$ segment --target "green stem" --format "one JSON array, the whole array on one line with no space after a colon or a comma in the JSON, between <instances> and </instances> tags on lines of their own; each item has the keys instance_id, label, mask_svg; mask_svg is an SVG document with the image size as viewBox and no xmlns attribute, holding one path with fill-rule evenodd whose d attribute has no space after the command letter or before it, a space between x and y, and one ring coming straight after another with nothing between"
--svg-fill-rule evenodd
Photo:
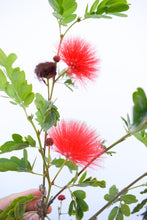
<instances>
[{"instance_id":1,"label":"green stem","mask_svg":"<svg viewBox=\"0 0 147 220\"><path fill-rule=\"evenodd\" d=\"M63 168L66 163L68 159L66 158L62 165L56 174L53 180L52 179L52 184L54 184L54 182L57 177Z\"/></svg>"},{"instance_id":2,"label":"green stem","mask_svg":"<svg viewBox=\"0 0 147 220\"><path fill-rule=\"evenodd\" d=\"M141 187L147 186L147 184L143 184L136 186L129 189L130 190L131 190Z\"/></svg>"},{"instance_id":3,"label":"green stem","mask_svg":"<svg viewBox=\"0 0 147 220\"><path fill-rule=\"evenodd\" d=\"M53 81L51 91L51 93L49 99L50 101L52 98L53 92L55 83L56 81L54 76Z\"/></svg>"},{"instance_id":4,"label":"green stem","mask_svg":"<svg viewBox=\"0 0 147 220\"><path fill-rule=\"evenodd\" d=\"M45 174L48 181L48 189L45 205L44 212L46 213L47 208L48 206L48 202L51 190L51 184L49 171L48 167L49 168L50 161L50 157L49 150L48 151L48 163L46 163L45 158L46 146L45 142L47 134L47 132L45 132L44 147L44 167L43 165L44 169L44 174ZM51 90L51 94L50 96L49 85L49 79L47 79L47 84L48 92L47 90L48 94L48 101L51 100L53 90L52 92ZM42 180L45 181L45 178ZM53 86L52 87L53 89Z\"/></svg>"},{"instance_id":5,"label":"green stem","mask_svg":"<svg viewBox=\"0 0 147 220\"><path fill-rule=\"evenodd\" d=\"M107 148L106 147L105 152L109 151L109 150L115 146L123 141L127 138L131 136L133 134L130 133L128 133L122 137L111 145Z\"/></svg>"},{"instance_id":6,"label":"green stem","mask_svg":"<svg viewBox=\"0 0 147 220\"><path fill-rule=\"evenodd\" d=\"M74 25L78 22L82 21L81 20L80 18L76 18L78 19L70 25L66 30L67 31L65 31L63 36L65 36L67 33L73 26ZM62 40L63 40L63 39L62 38Z\"/></svg>"},{"instance_id":7,"label":"green stem","mask_svg":"<svg viewBox=\"0 0 147 220\"><path fill-rule=\"evenodd\" d=\"M47 79L47 84L48 92L47 90L48 96L48 101L50 98L50 94L49 83L49 79Z\"/></svg>"},{"instance_id":8,"label":"green stem","mask_svg":"<svg viewBox=\"0 0 147 220\"><path fill-rule=\"evenodd\" d=\"M43 174L35 173L37 172L30 171L31 174L39 175L40 176L45 176Z\"/></svg>"},{"instance_id":9,"label":"green stem","mask_svg":"<svg viewBox=\"0 0 147 220\"><path fill-rule=\"evenodd\" d=\"M67 74L67 69L66 71L62 71L64 72L62 73L56 78L54 83L56 83L66 72Z\"/></svg>"},{"instance_id":10,"label":"green stem","mask_svg":"<svg viewBox=\"0 0 147 220\"><path fill-rule=\"evenodd\" d=\"M58 207L58 220L60 220L61 213L62 205L62 201L60 201L60 207Z\"/></svg>"},{"instance_id":11,"label":"green stem","mask_svg":"<svg viewBox=\"0 0 147 220\"><path fill-rule=\"evenodd\" d=\"M26 116L28 120L31 124L36 134L38 141L40 150L41 148L42 150L42 144L41 143L40 136L33 121L31 116L28 116L25 106L23 106L24 111Z\"/></svg>"},{"instance_id":12,"label":"green stem","mask_svg":"<svg viewBox=\"0 0 147 220\"><path fill-rule=\"evenodd\" d=\"M38 132L34 123L32 120L32 117L30 116L28 116L25 106L23 106L23 108L27 118L33 127L37 137L39 145L39 151L43 160L43 185L45 190L45 178L47 178L48 184L50 187L51 185L49 177L48 167L45 160L45 152L42 146L40 137L40 133ZM46 200L45 208L44 213L46 212L46 211L48 200Z\"/></svg>"},{"instance_id":13,"label":"green stem","mask_svg":"<svg viewBox=\"0 0 147 220\"><path fill-rule=\"evenodd\" d=\"M124 193L133 185L144 177L147 176L147 172L145 173L132 182L126 187L124 188L112 199L104 206L89 219L90 220L95 220L98 215L100 214L110 205L121 195Z\"/></svg>"}]
</instances>

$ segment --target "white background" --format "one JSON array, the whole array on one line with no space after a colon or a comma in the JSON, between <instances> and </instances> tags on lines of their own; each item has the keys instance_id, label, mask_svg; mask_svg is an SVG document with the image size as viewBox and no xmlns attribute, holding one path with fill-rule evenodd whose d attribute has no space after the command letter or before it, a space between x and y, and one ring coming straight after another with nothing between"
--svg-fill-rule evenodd
<instances>
[{"instance_id":1,"label":"white background","mask_svg":"<svg viewBox=\"0 0 147 220\"><path fill-rule=\"evenodd\" d=\"M68 36L80 36L92 43L97 49L101 62L101 67L99 75L95 83L91 83L85 88L78 87L73 93L59 84L55 89L54 98L58 98L56 104L63 119L75 119L84 121L98 132L101 138L104 139L107 147L125 134L123 123L120 117L122 116L126 118L126 113L132 114L132 94L137 87L141 87L147 92L147 45L146 41L147 37L147 0L130 0L131 5L128 13L128 18L98 19L90 19L77 24L72 29ZM25 71L28 82L33 83L34 92L46 93L44 86L37 80L34 71L35 66L40 62L51 61L56 49L59 38L58 26L56 20L52 15L52 10L47 0L0 0L0 47L4 50L7 55L12 52L17 54L18 58L15 64ZM146 171L147 165L147 150L145 146L133 137L129 139L112 149L117 152L113 157L106 156L100 161L100 166L94 170L89 170L88 174L96 177L100 180L104 179L107 184L107 189L84 188L87 192L87 201L89 205L89 212L86 213L84 219L86 220L106 203L103 199L103 195L108 192L109 187L115 184L120 190ZM11 134L15 133L19 133L23 136L30 134L36 136L28 123L22 110L10 104L7 99L0 98L0 145L11 138ZM14 192L18 192L32 188L37 188L41 182L42 178L30 174L11 172L0 173L0 197L8 195ZM86 5L90 1L79 1L78 15L83 16ZM68 170L63 177L58 179L59 184L65 184L68 180ZM30 161L34 160L37 154L37 150L30 149L29 156ZM36 171L41 172L42 167L40 158L37 156ZM54 204L51 219L57 219L57 204ZM109 210L106 210L98 219L103 220L107 219ZM132 216L126 219L132 220L141 218L142 217ZM64 204L65 208L63 212L67 211L66 207L69 200L67 199ZM11 154L5 154L0 156L10 158ZM145 178L138 184L147 182ZM65 215L60 219L70 219ZM22 156L21 152L14 154ZM67 192L66 197L70 198Z\"/></svg>"}]
</instances>

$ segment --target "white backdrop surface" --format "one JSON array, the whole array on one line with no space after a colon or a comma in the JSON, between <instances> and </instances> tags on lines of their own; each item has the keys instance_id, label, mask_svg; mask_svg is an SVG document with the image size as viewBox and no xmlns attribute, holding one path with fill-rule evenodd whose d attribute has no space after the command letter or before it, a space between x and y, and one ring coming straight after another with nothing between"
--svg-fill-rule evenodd
<instances>
[{"instance_id":1,"label":"white backdrop surface","mask_svg":"<svg viewBox=\"0 0 147 220\"><path fill-rule=\"evenodd\" d=\"M146 11L147 7L147 0L130 0L131 5L127 18L122 18L114 17L110 20L104 19L87 20L77 24L70 30L69 35L82 37L94 44L97 50L101 60L101 66L99 76L95 83L91 83L85 88L78 87L73 93L59 84L55 89L54 98L58 98L56 104L63 119L75 119L83 121L97 130L103 140L104 138L107 147L126 133L120 116L126 117L127 112L131 115L132 111L132 94L137 87L141 87L147 92L147 15ZM18 57L16 64L26 72L26 76L29 82L33 84L34 91L45 94L44 86L38 81L34 73L34 68L39 62L50 61L54 54L57 43L59 39L58 26L47 0L4 0L0 0L0 47L8 54L12 52L16 53ZM89 212L86 213L84 219L86 220L106 203L103 199L103 195L108 192L109 187L115 184L120 190L146 171L147 167L147 148L141 143L133 137L131 137L113 149L117 153L111 157L106 155L100 162L101 167L89 171L89 175L95 176L100 180L104 179L107 184L107 189L87 189L87 201L89 204ZM35 135L32 129L28 123L22 110L10 104L8 100L0 97L0 145L6 141L11 139L11 134L15 133L19 133L24 136L30 134ZM12 172L0 173L0 197L8 195L14 192L19 192L34 187L38 187L41 182L41 177L29 174ZM79 0L78 3L81 7L78 11L79 16L84 14L84 9L89 1L83 1ZM33 161L38 151L29 150L29 159ZM54 204L51 219L57 219L56 209L58 204ZM98 219L103 220L107 219L109 210L106 210ZM41 172L42 168L40 157L36 164L36 170ZM68 181L68 173L65 172L64 180L63 184ZM130 216L128 220L141 219L138 217ZM9 158L12 154L0 155ZM22 155L22 152L15 152L15 155ZM66 205L68 201L65 201L64 210L66 212ZM62 219L69 219L69 217L63 216Z\"/></svg>"}]
</instances>

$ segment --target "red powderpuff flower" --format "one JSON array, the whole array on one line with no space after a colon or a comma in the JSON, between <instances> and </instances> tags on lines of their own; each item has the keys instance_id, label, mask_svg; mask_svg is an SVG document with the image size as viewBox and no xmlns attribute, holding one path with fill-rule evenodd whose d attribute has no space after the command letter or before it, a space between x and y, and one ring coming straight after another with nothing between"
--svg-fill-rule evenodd
<instances>
[{"instance_id":1,"label":"red powderpuff flower","mask_svg":"<svg viewBox=\"0 0 147 220\"><path fill-rule=\"evenodd\" d=\"M58 200L62 200L61 201L66 199L66 197L65 196L61 194L61 195L58 196Z\"/></svg>"},{"instance_id":2,"label":"red powderpuff flower","mask_svg":"<svg viewBox=\"0 0 147 220\"><path fill-rule=\"evenodd\" d=\"M104 149L101 141L99 139L98 141L98 136L95 131L87 127L88 126L84 123L72 121L67 121L67 122L63 120L63 121L59 122L56 127L52 127L48 132L48 134L53 141L54 145L54 150L59 153L63 155L70 160L81 166L85 166L89 163L90 167L92 165L96 165L96 164L95 160L99 158L100 155L104 153Z\"/></svg>"},{"instance_id":3,"label":"red powderpuff flower","mask_svg":"<svg viewBox=\"0 0 147 220\"><path fill-rule=\"evenodd\" d=\"M82 39L78 38L70 38L72 39L67 39L62 42L60 50L60 56L61 60L65 62L68 66L68 72L67 72L70 76L71 78L75 78L79 81L83 83L86 79L91 80L93 81L97 76L97 75L99 68L98 69L99 60L96 55L96 52L94 48L89 43Z\"/></svg>"}]
</instances>

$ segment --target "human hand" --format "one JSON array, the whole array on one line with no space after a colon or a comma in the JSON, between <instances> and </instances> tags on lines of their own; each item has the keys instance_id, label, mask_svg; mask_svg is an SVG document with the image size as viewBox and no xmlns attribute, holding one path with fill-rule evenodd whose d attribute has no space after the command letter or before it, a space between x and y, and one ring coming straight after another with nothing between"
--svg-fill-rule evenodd
<instances>
[{"instance_id":1,"label":"human hand","mask_svg":"<svg viewBox=\"0 0 147 220\"><path fill-rule=\"evenodd\" d=\"M38 202L41 197L41 191L40 193L39 189L32 189L22 192L13 194L8 196L1 199L0 200L0 208L1 210L5 210L10 204L12 201L18 197L23 196L28 196L29 194L33 194L35 197L30 203L26 205L25 210L26 212L35 211L36 211L36 206L37 200ZM26 214L25 219L32 220L39 220L39 218L37 214L36 213L32 213L27 215ZM48 215L51 211L51 207L49 207L47 211Z\"/></svg>"}]
</instances>

